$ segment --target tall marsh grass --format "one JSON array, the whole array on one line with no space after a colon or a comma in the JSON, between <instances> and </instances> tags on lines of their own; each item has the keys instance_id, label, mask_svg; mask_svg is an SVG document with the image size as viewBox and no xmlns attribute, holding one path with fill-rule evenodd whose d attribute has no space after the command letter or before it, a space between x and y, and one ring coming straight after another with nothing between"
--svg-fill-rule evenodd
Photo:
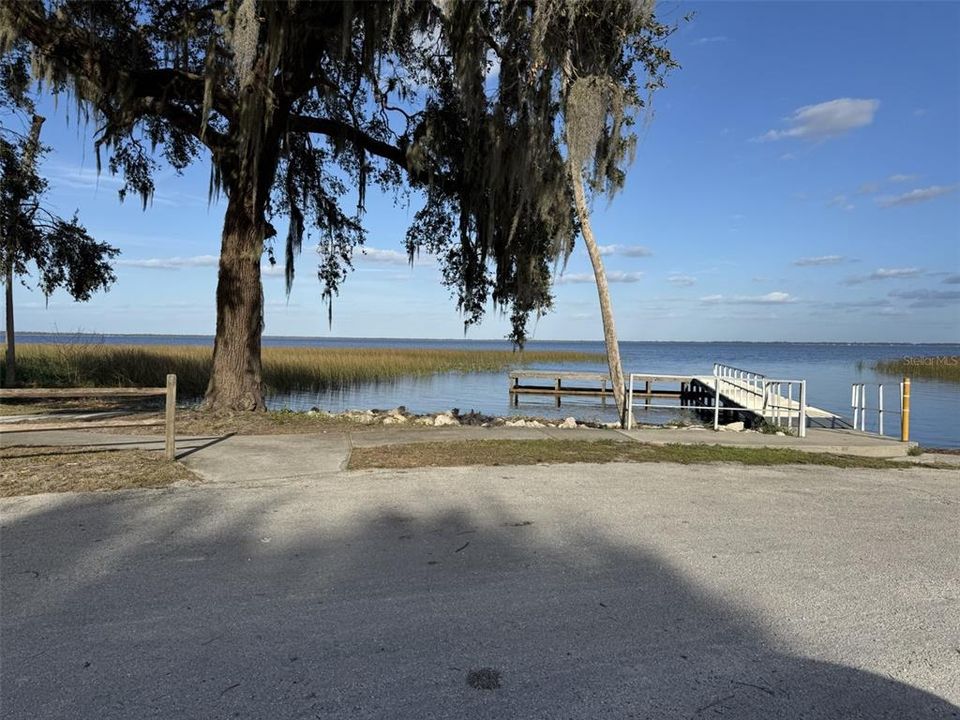
<instances>
[{"instance_id":1,"label":"tall marsh grass","mask_svg":"<svg viewBox=\"0 0 960 720\"><path fill-rule=\"evenodd\" d=\"M927 357L907 357L896 359L878 361L873 367L876 372L889 375L908 376L912 378L933 379L960 382L960 356L931 356Z\"/></svg>"},{"instance_id":2,"label":"tall marsh grass","mask_svg":"<svg viewBox=\"0 0 960 720\"><path fill-rule=\"evenodd\" d=\"M414 376L425 376L448 372L497 372L513 366L537 363L602 362L604 356L591 353L556 351L526 351L522 353L507 351L388 348L357 348L267 347L262 350L264 384L267 393L312 392ZM207 347L174 345L36 344L17 344L17 376L22 384L40 387L136 386L159 387L164 385L166 373L176 373L180 397L200 397L205 392L210 373L212 350ZM0 378L4 362L0 359Z\"/></svg>"}]
</instances>

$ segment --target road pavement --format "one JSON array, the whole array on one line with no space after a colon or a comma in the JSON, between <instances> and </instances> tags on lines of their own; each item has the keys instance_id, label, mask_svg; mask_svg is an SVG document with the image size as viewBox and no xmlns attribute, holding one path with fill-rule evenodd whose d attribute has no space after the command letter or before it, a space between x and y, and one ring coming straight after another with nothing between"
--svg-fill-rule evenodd
<instances>
[{"instance_id":1,"label":"road pavement","mask_svg":"<svg viewBox=\"0 0 960 720\"><path fill-rule=\"evenodd\" d=\"M344 472L335 467L309 468L310 445L271 453L249 439L242 460L201 485L149 491L32 496L1 501L0 568L2 575L2 715L6 720L157 718L558 718L960 718L960 512L960 486L956 473L914 468L880 471L811 467L682 466L665 464L503 467ZM262 470L242 475L259 452ZM331 439L330 458L343 450Z\"/></svg>"}]
</instances>

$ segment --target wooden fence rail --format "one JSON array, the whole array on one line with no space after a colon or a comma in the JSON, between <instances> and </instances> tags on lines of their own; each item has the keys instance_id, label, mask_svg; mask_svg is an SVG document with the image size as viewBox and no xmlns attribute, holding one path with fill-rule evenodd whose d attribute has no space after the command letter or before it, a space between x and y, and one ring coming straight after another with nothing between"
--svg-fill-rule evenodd
<instances>
[{"instance_id":1,"label":"wooden fence rail","mask_svg":"<svg viewBox=\"0 0 960 720\"><path fill-rule=\"evenodd\" d=\"M0 434L12 433L77 429L88 429L164 425L165 429L165 455L168 460L175 460L175 426L177 378L175 374L167 374L165 387L152 388L34 388L0 389L0 400L9 399L59 399L82 398L123 397L142 397L165 396L164 420L160 421L82 422L38 423L13 423L0 426Z\"/></svg>"}]
</instances>

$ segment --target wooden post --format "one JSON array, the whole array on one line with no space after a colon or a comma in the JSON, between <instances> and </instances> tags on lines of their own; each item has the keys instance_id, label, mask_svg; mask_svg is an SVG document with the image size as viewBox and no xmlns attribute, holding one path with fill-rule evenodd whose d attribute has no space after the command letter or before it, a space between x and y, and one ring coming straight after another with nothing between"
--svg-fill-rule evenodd
<instances>
[{"instance_id":1,"label":"wooden post","mask_svg":"<svg viewBox=\"0 0 960 720\"><path fill-rule=\"evenodd\" d=\"M175 374L167 374L166 379L165 414L165 455L167 460L174 461L176 456L175 445L175 423L176 401L176 388L177 378Z\"/></svg>"},{"instance_id":2,"label":"wooden post","mask_svg":"<svg viewBox=\"0 0 960 720\"><path fill-rule=\"evenodd\" d=\"M556 403L556 407L559 408L561 407L561 378L557 377L555 381Z\"/></svg>"},{"instance_id":3,"label":"wooden post","mask_svg":"<svg viewBox=\"0 0 960 720\"><path fill-rule=\"evenodd\" d=\"M901 424L901 442L909 442L910 416L910 407L911 381L909 377L904 377L902 387Z\"/></svg>"}]
</instances>

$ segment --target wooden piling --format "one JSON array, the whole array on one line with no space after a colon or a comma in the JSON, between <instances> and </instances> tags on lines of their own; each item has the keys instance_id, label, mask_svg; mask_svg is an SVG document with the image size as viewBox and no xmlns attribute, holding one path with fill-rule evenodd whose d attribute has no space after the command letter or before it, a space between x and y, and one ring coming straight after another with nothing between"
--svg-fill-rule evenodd
<instances>
[{"instance_id":1,"label":"wooden piling","mask_svg":"<svg viewBox=\"0 0 960 720\"><path fill-rule=\"evenodd\" d=\"M175 444L175 423L177 376L174 374L167 374L166 379L165 412L165 453L166 459L171 461L175 460L176 455Z\"/></svg>"}]
</instances>

